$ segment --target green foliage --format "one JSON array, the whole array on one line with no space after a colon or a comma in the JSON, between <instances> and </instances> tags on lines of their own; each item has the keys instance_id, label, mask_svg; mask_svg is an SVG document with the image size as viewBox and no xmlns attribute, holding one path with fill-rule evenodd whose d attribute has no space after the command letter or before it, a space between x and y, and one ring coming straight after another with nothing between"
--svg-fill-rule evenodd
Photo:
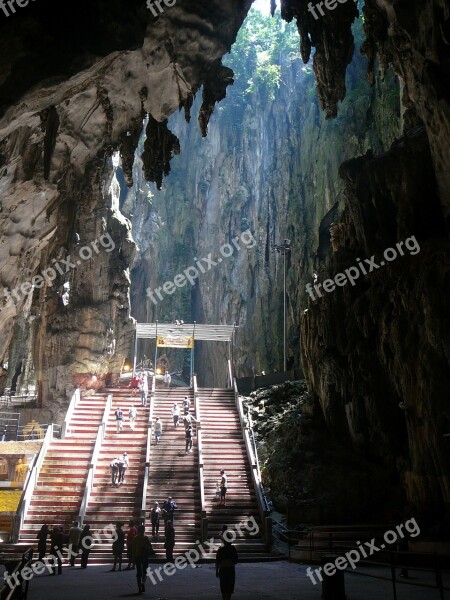
<instances>
[{"instance_id":1,"label":"green foliage","mask_svg":"<svg viewBox=\"0 0 450 600\"><path fill-rule=\"evenodd\" d=\"M274 17L266 16L255 10L251 10L239 33L230 55L225 62L235 72L235 83L233 89L230 93L230 108L239 111L243 117L243 112L250 96L259 94L263 100L274 100L276 91L280 87L282 61L298 57L298 34L294 24L288 25L282 21L278 11Z\"/></svg>"}]
</instances>

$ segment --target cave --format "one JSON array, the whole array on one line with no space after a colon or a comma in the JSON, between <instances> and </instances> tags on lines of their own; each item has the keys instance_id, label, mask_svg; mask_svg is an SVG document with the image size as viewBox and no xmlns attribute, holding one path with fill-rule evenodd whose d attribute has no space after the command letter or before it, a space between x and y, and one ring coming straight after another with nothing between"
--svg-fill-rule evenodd
<instances>
[{"instance_id":1,"label":"cave","mask_svg":"<svg viewBox=\"0 0 450 600\"><path fill-rule=\"evenodd\" d=\"M389 523L415 518L430 549L448 542L450 531L450 336L448 301L450 274L449 218L450 196L450 10L448 0L249 0L79 1L71 9L55 0L0 3L0 297L0 394L7 415L9 393L33 399L21 408L25 420L63 425L75 393L87 396L104 393L142 363L191 386L194 368L199 387L227 388L229 360L253 422L264 484L272 507L297 527ZM136 323L181 324L235 325L232 343L199 341L193 349L157 349L151 340L137 338Z\"/></svg>"}]
</instances>

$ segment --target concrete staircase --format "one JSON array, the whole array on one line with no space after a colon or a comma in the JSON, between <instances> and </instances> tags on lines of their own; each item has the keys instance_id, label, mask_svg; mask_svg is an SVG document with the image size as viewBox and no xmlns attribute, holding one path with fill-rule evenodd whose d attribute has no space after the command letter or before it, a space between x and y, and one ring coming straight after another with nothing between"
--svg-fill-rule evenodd
<instances>
[{"instance_id":1,"label":"concrete staircase","mask_svg":"<svg viewBox=\"0 0 450 600\"><path fill-rule=\"evenodd\" d=\"M62 525L66 530L78 516L85 487L86 479L94 445L95 437L102 418L107 396L107 393L84 397L78 402L73 414L64 440L54 440L50 445L41 468L36 488L31 501L29 510L19 535L19 545L36 546L36 536L43 523L47 523L50 528L55 525Z\"/></svg>"},{"instance_id":2,"label":"concrete staircase","mask_svg":"<svg viewBox=\"0 0 450 600\"><path fill-rule=\"evenodd\" d=\"M147 429L149 414L149 406L142 407L139 395L131 396L130 392L125 386L115 388L106 388L105 393L113 396L112 408L94 475L93 487L87 508L84 523L89 524L93 533L102 533L106 528L119 522L124 524L123 530L127 533L129 520L134 518L137 526L140 522L143 485L147 438ZM117 487L112 486L111 482L110 463L116 456L120 456L126 451L128 455L129 465L125 477L125 483ZM89 560L93 563L109 563L113 561L112 544L103 534L104 541L100 544L94 544ZM120 407L125 415L122 432L118 433L116 429L115 410ZM132 404L137 408L137 414L134 433L130 428L128 416L128 411ZM126 552L123 559L126 560Z\"/></svg>"},{"instance_id":3,"label":"concrete staircase","mask_svg":"<svg viewBox=\"0 0 450 600\"><path fill-rule=\"evenodd\" d=\"M267 550L262 535L262 527L247 455L242 434L233 390L225 389L199 388L199 402L202 434L205 498L208 526L208 538L214 537L218 540L223 525L228 525L230 529L236 531L236 527L241 523L240 534L237 533L235 544L241 559L249 560L267 557ZM221 480L220 469L224 469L228 477L228 489L225 507L220 506L216 498L216 483Z\"/></svg>"},{"instance_id":4,"label":"concrete staircase","mask_svg":"<svg viewBox=\"0 0 450 600\"><path fill-rule=\"evenodd\" d=\"M185 454L185 432L182 420L183 416L182 403L184 396L189 396L191 403L191 412L195 417L193 391L187 388L177 388L171 389L157 388L153 416L153 423L157 416L163 421L163 431L160 442L157 446L153 437L151 447L149 481L147 499L147 510L146 533L151 536L151 528L150 511L155 500L162 504L169 495L176 501L178 508L175 512L174 523L176 535L175 556L188 550L195 547L195 542L200 539L200 520L201 514L198 469L197 439L194 434L192 452ZM161 519L159 537L151 541L158 557L164 557L164 524ZM171 413L174 402L179 404L181 412L180 423L179 427L174 427Z\"/></svg>"}]
</instances>

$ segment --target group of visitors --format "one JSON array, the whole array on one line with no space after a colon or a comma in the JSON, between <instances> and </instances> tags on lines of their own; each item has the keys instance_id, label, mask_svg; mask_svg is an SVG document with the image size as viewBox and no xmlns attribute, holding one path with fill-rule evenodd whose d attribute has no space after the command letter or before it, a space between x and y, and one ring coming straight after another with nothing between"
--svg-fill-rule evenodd
<instances>
[{"instance_id":1,"label":"group of visitors","mask_svg":"<svg viewBox=\"0 0 450 600\"><path fill-rule=\"evenodd\" d=\"M185 435L185 453L191 452L193 444L193 420L197 423L199 422L194 416L190 414L190 399L185 395L183 402L183 411L184 413L183 420ZM155 444L159 444L163 430L163 424L160 417L156 417L154 426L155 438ZM172 409L173 426L177 428L180 424L180 420L181 412L180 407L177 402L175 402Z\"/></svg>"},{"instance_id":2,"label":"group of visitors","mask_svg":"<svg viewBox=\"0 0 450 600\"><path fill-rule=\"evenodd\" d=\"M133 374L130 382L129 387L133 396L137 395L136 394L138 389L140 393L141 402L142 406L146 406L147 404L149 388L148 381L149 374L146 372L139 374Z\"/></svg>"},{"instance_id":3,"label":"group of visitors","mask_svg":"<svg viewBox=\"0 0 450 600\"><path fill-rule=\"evenodd\" d=\"M111 478L111 484L114 486L118 486L125 483L125 477L126 471L129 466L129 461L127 452L125 451L122 456L118 456L112 460L110 464Z\"/></svg>"},{"instance_id":4,"label":"group of visitors","mask_svg":"<svg viewBox=\"0 0 450 600\"><path fill-rule=\"evenodd\" d=\"M43 560L47 551L47 539L50 535L50 553L53 557L53 567L51 574L62 574L62 553L65 546L70 550L69 566L75 567L76 558L81 554L81 568L87 568L89 554L91 550L92 538L89 525L85 524L82 530L76 521L71 527L65 534L63 526L54 526L51 530L46 523L41 528L37 536L39 560ZM126 549L128 564L125 570L136 569L136 576L139 594L145 591L146 576L150 558L155 556L151 541L145 534L145 525L136 526L135 521L130 519L127 535L123 530L124 523L116 522L115 537L112 547L114 561L111 571L122 570L123 555ZM235 587L235 566L238 561L238 557L235 547L226 538L227 526L223 526L221 538L224 545L217 551L215 563L216 575L220 581L220 587L223 600L230 600ZM166 561L174 562L175 531L173 523L174 513L177 508L176 502L169 496L160 509L159 503L155 502L151 512L152 532L153 538L158 536L160 517L165 521L165 541Z\"/></svg>"},{"instance_id":5,"label":"group of visitors","mask_svg":"<svg viewBox=\"0 0 450 600\"><path fill-rule=\"evenodd\" d=\"M46 555L47 549L47 538L50 537L50 556L53 556L53 568L51 572L53 575L62 574L62 556L65 547L69 549L69 564L74 568L76 559L81 549L81 568L86 568L90 551L91 551L92 539L89 525L84 525L83 529L80 528L78 522L74 522L71 528L66 532L63 526L59 526L55 525L51 530L47 524L43 524L37 536L38 544L38 558L41 562Z\"/></svg>"},{"instance_id":6,"label":"group of visitors","mask_svg":"<svg viewBox=\"0 0 450 600\"><path fill-rule=\"evenodd\" d=\"M116 421L116 428L118 434L123 430L124 418L124 413L122 408L118 407L114 413ZM132 404L128 411L129 424L131 431L135 431L135 422L137 415L137 408Z\"/></svg>"}]
</instances>

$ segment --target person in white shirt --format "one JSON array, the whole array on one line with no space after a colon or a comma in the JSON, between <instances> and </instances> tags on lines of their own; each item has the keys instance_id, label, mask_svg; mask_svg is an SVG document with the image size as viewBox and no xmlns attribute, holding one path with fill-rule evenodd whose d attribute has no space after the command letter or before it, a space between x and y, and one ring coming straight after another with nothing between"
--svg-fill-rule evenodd
<instances>
[{"instance_id":1,"label":"person in white shirt","mask_svg":"<svg viewBox=\"0 0 450 600\"><path fill-rule=\"evenodd\" d=\"M127 469L129 465L129 461L128 457L127 452L124 452L122 456L119 460L119 472L118 483L125 483L125 477L126 469Z\"/></svg>"},{"instance_id":2,"label":"person in white shirt","mask_svg":"<svg viewBox=\"0 0 450 600\"><path fill-rule=\"evenodd\" d=\"M135 420L137 415L137 411L136 407L132 404L129 410L129 418L130 428L133 432L135 428Z\"/></svg>"},{"instance_id":3,"label":"person in white shirt","mask_svg":"<svg viewBox=\"0 0 450 600\"><path fill-rule=\"evenodd\" d=\"M155 423L155 443L158 444L160 440L160 438L162 434L162 430L163 428L162 423L159 417L157 417Z\"/></svg>"},{"instance_id":4,"label":"person in white shirt","mask_svg":"<svg viewBox=\"0 0 450 600\"><path fill-rule=\"evenodd\" d=\"M173 422L175 427L179 426L180 409L177 403L174 403L173 409L172 410Z\"/></svg>"},{"instance_id":5,"label":"person in white shirt","mask_svg":"<svg viewBox=\"0 0 450 600\"><path fill-rule=\"evenodd\" d=\"M169 372L167 370L164 376L164 382L167 388L170 388L171 382L171 376Z\"/></svg>"},{"instance_id":6,"label":"person in white shirt","mask_svg":"<svg viewBox=\"0 0 450 600\"><path fill-rule=\"evenodd\" d=\"M147 374L144 373L140 390L141 396L141 402L142 406L146 406L147 404L148 390L149 392L148 383L148 379Z\"/></svg>"}]
</instances>

